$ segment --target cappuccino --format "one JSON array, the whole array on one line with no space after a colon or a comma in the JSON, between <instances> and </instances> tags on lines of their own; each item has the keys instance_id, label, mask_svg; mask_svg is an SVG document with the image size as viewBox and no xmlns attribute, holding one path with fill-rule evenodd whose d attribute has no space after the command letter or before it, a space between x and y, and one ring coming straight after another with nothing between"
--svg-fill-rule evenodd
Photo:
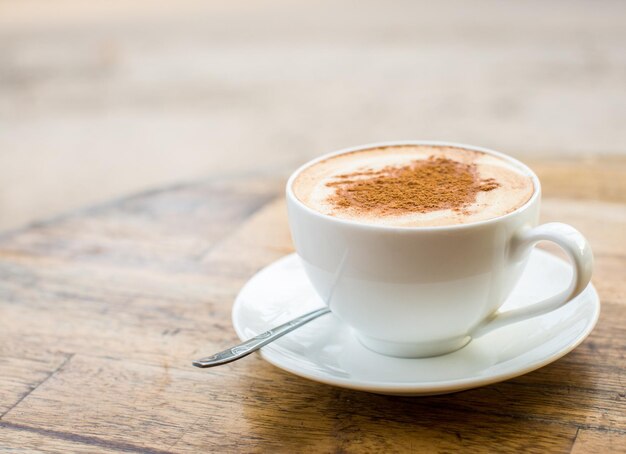
<instances>
[{"instance_id":1,"label":"cappuccino","mask_svg":"<svg viewBox=\"0 0 626 454\"><path fill-rule=\"evenodd\" d=\"M337 155L315 163L304 169L295 178L292 188L296 197L306 206L323 214L369 224L405 227L439 226L465 224L496 218L511 212L524 205L531 197L535 190L532 178L512 162L488 153L458 147L430 145L399 145L360 150Z\"/></svg>"}]
</instances>

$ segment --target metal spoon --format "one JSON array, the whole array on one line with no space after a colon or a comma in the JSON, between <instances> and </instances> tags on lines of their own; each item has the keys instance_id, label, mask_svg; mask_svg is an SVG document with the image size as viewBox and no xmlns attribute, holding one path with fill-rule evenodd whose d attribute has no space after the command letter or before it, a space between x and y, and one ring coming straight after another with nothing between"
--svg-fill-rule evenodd
<instances>
[{"instance_id":1,"label":"metal spoon","mask_svg":"<svg viewBox=\"0 0 626 454\"><path fill-rule=\"evenodd\" d=\"M329 307L324 307L308 313L281 325L260 334L240 344L210 356L193 361L194 366L202 368L213 367L235 361L248 355L256 351L262 347L315 319L330 312Z\"/></svg>"}]
</instances>

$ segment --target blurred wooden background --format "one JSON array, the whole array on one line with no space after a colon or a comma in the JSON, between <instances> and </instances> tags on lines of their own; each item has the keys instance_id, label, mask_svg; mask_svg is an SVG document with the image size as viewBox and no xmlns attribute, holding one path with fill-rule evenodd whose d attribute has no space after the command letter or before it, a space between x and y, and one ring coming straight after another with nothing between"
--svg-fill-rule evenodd
<instances>
[{"instance_id":1,"label":"blurred wooden background","mask_svg":"<svg viewBox=\"0 0 626 454\"><path fill-rule=\"evenodd\" d=\"M545 1L506 2L486 0L458 1L320 1L306 4L281 0L240 1L115 1L101 2L29 0L0 1L0 230L18 227L26 223L131 192L179 181L228 174L286 174L305 159L337 148L374 141L411 138L458 141L500 149L538 166L567 167L570 160L589 160L591 172L598 161L615 171L609 178L623 178L626 143L626 1ZM580 195L586 192L583 172Z\"/></svg>"}]
</instances>

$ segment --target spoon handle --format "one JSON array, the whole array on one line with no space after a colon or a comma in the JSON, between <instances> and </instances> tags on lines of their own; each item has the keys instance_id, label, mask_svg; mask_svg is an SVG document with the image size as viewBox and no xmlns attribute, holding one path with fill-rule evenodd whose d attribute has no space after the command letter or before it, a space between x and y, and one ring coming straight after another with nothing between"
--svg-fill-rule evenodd
<instances>
[{"instance_id":1,"label":"spoon handle","mask_svg":"<svg viewBox=\"0 0 626 454\"><path fill-rule=\"evenodd\" d=\"M303 315L283 324L260 334L235 346L210 356L193 361L194 366L202 368L213 367L235 361L248 355L288 333L321 316L330 312L329 307L324 307Z\"/></svg>"}]
</instances>

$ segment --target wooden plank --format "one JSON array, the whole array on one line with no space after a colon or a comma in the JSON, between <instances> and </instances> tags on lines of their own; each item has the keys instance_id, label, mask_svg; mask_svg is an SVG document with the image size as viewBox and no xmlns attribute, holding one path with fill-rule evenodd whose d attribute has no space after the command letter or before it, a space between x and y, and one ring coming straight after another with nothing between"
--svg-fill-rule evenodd
<instances>
[{"instance_id":1,"label":"wooden plank","mask_svg":"<svg viewBox=\"0 0 626 454\"><path fill-rule=\"evenodd\" d=\"M148 450L140 448L128 443L112 443L92 437L86 437L79 434L52 431L25 426L5 423L0 420L0 451L14 453L29 453L40 452L64 454L70 453L89 454L96 452L106 454L125 452L131 452L150 454ZM161 453L153 450L154 454Z\"/></svg>"},{"instance_id":2,"label":"wooden plank","mask_svg":"<svg viewBox=\"0 0 626 454\"><path fill-rule=\"evenodd\" d=\"M229 315L233 297L242 284L242 279L217 278L198 260L236 225L259 209L276 189L273 181L249 179L245 185L233 180L152 193L83 212L0 239L0 300L3 304L0 320L0 344L20 354L30 355L53 346L58 351L107 356L130 357L160 364L173 350L185 365L198 349L210 348L214 340L234 340ZM214 335L209 339L202 337L208 327ZM22 336L27 325L29 336Z\"/></svg>"},{"instance_id":3,"label":"wooden plank","mask_svg":"<svg viewBox=\"0 0 626 454\"><path fill-rule=\"evenodd\" d=\"M485 451L484 438L487 434L504 451L513 452L528 448L530 452L561 451L568 449L574 439L576 427L572 425L550 424L537 420L498 415L488 411L469 414L454 407L454 403L461 395L418 399L382 396L333 388L295 377L270 366L257 357L245 362L207 371L181 370L137 364L130 361L99 359L76 355L64 369L28 396L19 407L13 409L2 419L7 423L63 433L76 433L113 443L131 443L142 448L171 450L176 452L209 451L248 451L254 449L292 451L310 447L318 452L425 449ZM544 436L538 441L534 434L540 430ZM491 411L501 404L493 400ZM280 393L275 387L280 382Z\"/></svg>"},{"instance_id":4,"label":"wooden plank","mask_svg":"<svg viewBox=\"0 0 626 454\"><path fill-rule=\"evenodd\" d=\"M62 372L44 383L17 407L3 417L5 422L61 432L78 433L90 437L103 438L112 442L122 443L137 439L141 448L154 448L171 446L182 435L185 423L203 414L211 413L211 408L196 404L197 393L204 393L215 385L204 375L192 370L186 372L172 371L165 364L161 367L150 367L135 364L129 361L93 359L76 355ZM213 389L205 398L217 398L217 388Z\"/></svg>"},{"instance_id":5,"label":"wooden plank","mask_svg":"<svg viewBox=\"0 0 626 454\"><path fill-rule=\"evenodd\" d=\"M572 353L570 360L590 365L597 364L599 367L608 366L612 367L614 371L620 374L626 369L626 349L622 348L624 340L623 332L623 328L626 321L626 311L624 311L624 303L618 304L605 301L601 303L601 311L598 323L596 327L589 337Z\"/></svg>"},{"instance_id":6,"label":"wooden plank","mask_svg":"<svg viewBox=\"0 0 626 454\"><path fill-rule=\"evenodd\" d=\"M26 357L11 356L7 344L0 343L0 418L23 399L39 385L55 373L68 359L68 355L53 353L49 354L36 350ZM21 356L23 352L17 353Z\"/></svg>"},{"instance_id":7,"label":"wooden plank","mask_svg":"<svg viewBox=\"0 0 626 454\"><path fill-rule=\"evenodd\" d=\"M270 450L326 452L397 451L446 451L561 452L569 451L581 429L622 433L626 428L622 375L626 367L622 331L626 321L621 273L626 259L621 242L626 215L621 204L546 199L542 218L572 223L588 235L596 254L595 282L604 301L600 322L590 337L573 352L552 365L510 381L452 395L421 398L384 397L325 386L282 372L254 356L238 363L204 371L193 369L188 361L237 341L229 319L232 301L241 286L258 269L292 250L283 197L272 198L272 182L268 180L238 190L242 182L222 182L223 202L209 201L210 211L202 208L207 189L179 188L170 195L160 193L78 214L0 239L0 357L13 371L11 380L41 383L26 389L0 420L0 442L4 433L11 444L21 431L53 450L58 442L122 450L160 450L177 452ZM37 372L30 363L39 355L71 359L54 373ZM227 200L229 214L211 213ZM203 223L221 223L204 232Z\"/></svg>"},{"instance_id":8,"label":"wooden plank","mask_svg":"<svg viewBox=\"0 0 626 454\"><path fill-rule=\"evenodd\" d=\"M591 244L594 255L618 255L626 257L626 204L607 203L596 201L580 201L568 199L544 198L542 202L541 215L541 222L562 222L570 224L582 232Z\"/></svg>"},{"instance_id":9,"label":"wooden plank","mask_svg":"<svg viewBox=\"0 0 626 454\"><path fill-rule=\"evenodd\" d=\"M5 344L15 343L20 327L29 322L32 331L48 344L55 345L68 351L104 357L128 358L153 364L168 363L170 367L186 368L190 357L223 347L236 340L229 318L232 299L244 281L260 267L290 251L289 236L286 224L284 201L278 199L254 214L228 237L209 250L192 273L190 268L175 274L124 268L120 271L114 266L104 266L102 262L83 261L83 257L68 259L46 259L13 253L11 263L17 267L7 278L2 286L6 301L16 300L18 294L25 305L13 305L5 309ZM618 356L600 357L605 360L622 360L620 350L615 348L613 336L624 319L618 311L601 331L607 335L594 340L602 352ZM72 326L72 336L57 328L64 323ZM578 356L583 361L592 361L598 354L590 350L587 357ZM27 342L22 348L34 351L38 346ZM246 259L242 264L240 250L245 250ZM213 327L208 333L205 326ZM179 359L172 363L171 356ZM33 281L37 286L31 289Z\"/></svg>"},{"instance_id":10,"label":"wooden plank","mask_svg":"<svg viewBox=\"0 0 626 454\"><path fill-rule=\"evenodd\" d=\"M287 220L286 202L283 197L279 197L252 216L221 243L209 251L203 259L203 263L216 275L223 276L249 277L260 268L293 251ZM245 254L245 261L241 256Z\"/></svg>"},{"instance_id":11,"label":"wooden plank","mask_svg":"<svg viewBox=\"0 0 626 454\"><path fill-rule=\"evenodd\" d=\"M626 287L624 284L624 271L626 268L626 259L621 256L607 256L595 255L595 260L592 281L599 293L601 301L609 301L617 304L626 305Z\"/></svg>"},{"instance_id":12,"label":"wooden plank","mask_svg":"<svg viewBox=\"0 0 626 454\"><path fill-rule=\"evenodd\" d=\"M576 440L570 454L608 453L614 454L626 453L626 432L604 431L585 429L580 429L576 437Z\"/></svg>"},{"instance_id":13,"label":"wooden plank","mask_svg":"<svg viewBox=\"0 0 626 454\"><path fill-rule=\"evenodd\" d=\"M127 269L116 269L90 264L85 265L56 260L41 260L37 257L30 265L38 264L42 266L24 269L28 262L21 263L21 268L13 268L11 272L26 278L22 283L17 277L0 281L0 299L3 303L0 325L0 343L17 351L24 351L28 354L51 347L63 351L113 357L138 359L159 364L169 358L174 358L185 366L198 351L221 346L221 342L234 341L236 337L232 329L229 316L233 297L241 286L241 281L214 278L207 274L173 274ZM24 326L28 326L29 336L23 336Z\"/></svg>"},{"instance_id":14,"label":"wooden plank","mask_svg":"<svg viewBox=\"0 0 626 454\"><path fill-rule=\"evenodd\" d=\"M536 172L540 179L544 198L566 198L578 200L595 200L605 202L626 203L626 157L622 155L615 156L598 154L584 156L577 156L573 157L563 156L540 159L527 159L527 164Z\"/></svg>"},{"instance_id":15,"label":"wooden plank","mask_svg":"<svg viewBox=\"0 0 626 454\"><path fill-rule=\"evenodd\" d=\"M195 259L276 195L280 184L275 180L250 178L244 185L241 180L222 180L194 186L184 186L143 194L124 200L69 215L58 220L37 225L27 230L0 237L0 259L3 255L24 252L29 254L70 259L74 261L114 264L119 267L138 267L142 269L165 267L170 271L183 271L193 266Z\"/></svg>"},{"instance_id":16,"label":"wooden plank","mask_svg":"<svg viewBox=\"0 0 626 454\"><path fill-rule=\"evenodd\" d=\"M37 350L37 344L52 345L67 351L104 356L124 356L159 363L174 351L186 366L199 349L212 349L212 341L226 342L235 340L229 317L232 299L250 273L234 278L212 275L212 266L198 261L203 249L172 249L160 259L152 255L146 268L143 264L147 258L137 259L163 236L152 237L144 246L135 247L133 242L112 244L102 240L107 237L108 223L92 221L90 230L101 245L97 253L83 243L84 237L71 233L85 225L55 228L62 234L55 241L65 245L66 250L57 251L36 241L33 253L23 251L29 247L8 241L0 254L4 260L0 269L0 297L5 303L0 321L0 335L5 344L20 344L29 351ZM33 235L53 244L47 226ZM37 338L37 342L21 339L19 327L29 325L30 339ZM256 191L255 185L249 185L249 191ZM42 249L49 251L47 256L42 256ZM124 256L117 252L124 247ZM205 336L208 327L212 336ZM255 212L247 209L245 215ZM70 225L77 221L69 219Z\"/></svg>"},{"instance_id":17,"label":"wooden plank","mask_svg":"<svg viewBox=\"0 0 626 454\"><path fill-rule=\"evenodd\" d=\"M107 293L102 294L114 308L102 313L99 305L94 311L78 312L81 298L60 310L58 320L51 319L52 314L20 308L18 315L8 319L7 329L3 330L1 343L32 353L43 345L53 345L83 354L139 361L173 369L188 370L190 358L223 348L237 340L229 321L217 324L214 319L229 320L231 299L205 313L199 312L193 297L194 292L203 293L204 285L191 286L188 279L177 278L160 284L139 281L136 274L130 276L130 280L136 280L147 287L154 285L155 295L147 296L145 303L136 307L127 302L123 314L115 310L115 298ZM585 343L564 359L566 366L555 370L539 371L506 384L496 385L488 391L478 391L477 400L488 402L488 406L495 400L503 401L501 395L510 396L506 416L527 417L528 400L538 399L544 402L544 408L532 410L543 419L557 421L564 417L573 422L600 425L611 423L623 424L624 409L619 400L614 400L620 391L619 374L625 363L620 334L626 315L615 304L606 303L597 329ZM29 322L37 342L14 342L19 334L19 327ZM184 297L177 296L168 303L166 287L179 289L181 285L187 290ZM177 310L150 313L150 307L146 303L158 308L161 304L177 306ZM71 320L72 332L59 332L63 317ZM465 403L477 411L473 398ZM116 284L114 288L124 287Z\"/></svg>"}]
</instances>

